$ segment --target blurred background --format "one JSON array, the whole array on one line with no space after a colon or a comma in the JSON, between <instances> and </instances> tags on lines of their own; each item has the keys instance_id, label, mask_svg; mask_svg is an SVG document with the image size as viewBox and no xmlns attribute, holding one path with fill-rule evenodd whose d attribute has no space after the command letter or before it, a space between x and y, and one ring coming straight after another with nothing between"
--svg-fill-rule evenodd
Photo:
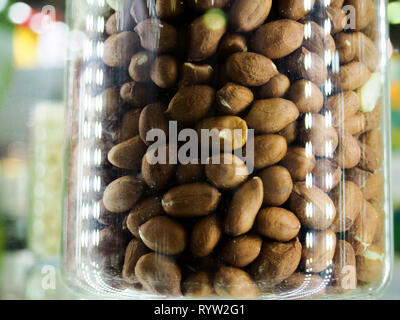
<instances>
[{"instance_id":1,"label":"blurred background","mask_svg":"<svg viewBox=\"0 0 400 320\"><path fill-rule=\"evenodd\" d=\"M0 0L0 260L0 299L59 299L80 298L65 287L60 279L58 259L60 248L61 220L61 194L60 190L64 116L63 93L64 70L66 58L66 40L69 30L65 22L65 0L56 0L19 2L10 0ZM400 299L400 180L394 177L400 177L400 1L389 1L390 36L394 51L391 62L391 79L393 157L392 168L395 220L396 261L393 281L383 297L387 299ZM45 21L50 16L54 21L50 27L44 29Z\"/></svg>"}]
</instances>

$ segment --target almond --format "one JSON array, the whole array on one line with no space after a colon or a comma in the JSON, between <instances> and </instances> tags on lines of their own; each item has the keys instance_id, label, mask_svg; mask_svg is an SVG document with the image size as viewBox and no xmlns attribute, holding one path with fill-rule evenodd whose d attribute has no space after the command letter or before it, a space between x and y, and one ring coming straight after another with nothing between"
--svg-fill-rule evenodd
<instances>
[{"instance_id":1,"label":"almond","mask_svg":"<svg viewBox=\"0 0 400 320\"><path fill-rule=\"evenodd\" d=\"M136 204L130 212L127 218L126 224L129 230L135 237L139 237L139 227L147 221L152 218L156 216L164 214L164 212L161 203L161 198L157 196L152 196L141 201Z\"/></svg>"},{"instance_id":2,"label":"almond","mask_svg":"<svg viewBox=\"0 0 400 320\"><path fill-rule=\"evenodd\" d=\"M115 180L108 185L104 192L103 198L103 202L106 209L112 212L124 212L130 210L138 201L142 196L144 187L142 182L135 178L131 176L124 176Z\"/></svg>"},{"instance_id":3,"label":"almond","mask_svg":"<svg viewBox=\"0 0 400 320\"><path fill-rule=\"evenodd\" d=\"M213 164L213 158L208 158L208 164L205 165L205 173L209 181L214 184L218 188L227 189L231 189L236 187L246 180L249 174L248 170L245 163L238 157L232 154L224 153L219 155L219 159L218 164Z\"/></svg>"},{"instance_id":4,"label":"almond","mask_svg":"<svg viewBox=\"0 0 400 320\"><path fill-rule=\"evenodd\" d=\"M216 293L220 296L225 297L229 297L235 299L249 299L257 297L260 293L258 288L249 275L244 271L240 269L231 267L221 267L215 275L214 280L214 289Z\"/></svg>"},{"instance_id":5,"label":"almond","mask_svg":"<svg viewBox=\"0 0 400 320\"><path fill-rule=\"evenodd\" d=\"M150 131L154 129L161 130L165 133L166 138L168 138L168 134L169 126L168 120L164 114L166 109L164 105L160 103L154 103L156 104L151 104L142 109L139 120L139 131L140 137L145 144L150 145L154 142L147 139L147 135Z\"/></svg>"},{"instance_id":6,"label":"almond","mask_svg":"<svg viewBox=\"0 0 400 320\"><path fill-rule=\"evenodd\" d=\"M322 109L324 102L324 97L320 89L314 84L310 81L306 80L299 80L292 84L288 92L289 99L295 103L298 109L302 113L306 113L310 112L317 113Z\"/></svg>"},{"instance_id":7,"label":"almond","mask_svg":"<svg viewBox=\"0 0 400 320\"><path fill-rule=\"evenodd\" d=\"M170 102L166 113L171 119L175 120L180 124L186 126L192 125L206 115L214 102L215 98L215 90L209 86L203 85L195 85L182 88L177 92Z\"/></svg>"},{"instance_id":8,"label":"almond","mask_svg":"<svg viewBox=\"0 0 400 320\"><path fill-rule=\"evenodd\" d=\"M181 294L180 286L181 280L181 272L178 265L171 259L165 256L155 253L150 253L141 257L138 261L135 268L135 273L138 279L145 289L160 295L175 296L180 296Z\"/></svg>"},{"instance_id":9,"label":"almond","mask_svg":"<svg viewBox=\"0 0 400 320\"><path fill-rule=\"evenodd\" d=\"M167 53L171 52L176 48L177 44L177 40L178 36L175 27L167 23L154 18L141 21L135 28L135 32L139 35L140 39L140 43L143 48L152 52L161 53Z\"/></svg>"},{"instance_id":10,"label":"almond","mask_svg":"<svg viewBox=\"0 0 400 320\"><path fill-rule=\"evenodd\" d=\"M259 174L260 178L262 179L264 192L263 201L264 205L275 206L279 206L286 202L290 196L292 191L293 185L292 179L288 170L281 166L272 166L263 170Z\"/></svg>"},{"instance_id":11,"label":"almond","mask_svg":"<svg viewBox=\"0 0 400 320\"><path fill-rule=\"evenodd\" d=\"M226 25L227 23L225 13L219 9L211 9L204 14L193 21L189 27L189 48L188 61L201 61L213 55L217 50L219 42L226 31Z\"/></svg>"},{"instance_id":12,"label":"almond","mask_svg":"<svg viewBox=\"0 0 400 320\"><path fill-rule=\"evenodd\" d=\"M252 1L242 0L234 0L230 13L230 23L233 28L236 32L248 32L254 30L258 27L265 21L268 16L272 6L272 0L256 0Z\"/></svg>"},{"instance_id":13,"label":"almond","mask_svg":"<svg viewBox=\"0 0 400 320\"><path fill-rule=\"evenodd\" d=\"M258 213L256 221L256 227L259 233L264 236L277 241L286 242L291 240L297 236L300 230L301 224L297 217L291 212L285 209L277 207L269 207L264 209L263 209Z\"/></svg>"},{"instance_id":14,"label":"almond","mask_svg":"<svg viewBox=\"0 0 400 320\"><path fill-rule=\"evenodd\" d=\"M276 133L285 128L289 124L297 119L299 115L299 112L295 104L291 101L280 98L272 98L274 99L260 100L255 101L249 112L245 118L249 127L253 129L258 133Z\"/></svg>"},{"instance_id":15,"label":"almond","mask_svg":"<svg viewBox=\"0 0 400 320\"><path fill-rule=\"evenodd\" d=\"M287 76L284 75L280 73L273 77L264 85L259 87L257 90L258 97L262 99L275 98L279 98L284 96L288 90L290 86L290 81Z\"/></svg>"},{"instance_id":16,"label":"almond","mask_svg":"<svg viewBox=\"0 0 400 320\"><path fill-rule=\"evenodd\" d=\"M225 115L236 115L240 113L244 110L253 102L254 96L251 90L243 86L237 85L233 83L227 83L224 87L217 92L216 99L218 110L221 113Z\"/></svg>"},{"instance_id":17,"label":"almond","mask_svg":"<svg viewBox=\"0 0 400 320\"><path fill-rule=\"evenodd\" d=\"M232 199L223 223L225 233L233 236L237 236L248 232L253 226L257 214L262 204L263 198L263 185L261 179L257 177L255 177L243 184L235 193Z\"/></svg>"},{"instance_id":18,"label":"almond","mask_svg":"<svg viewBox=\"0 0 400 320\"><path fill-rule=\"evenodd\" d=\"M193 228L192 233L190 239L190 249L193 254L198 257L205 257L209 255L213 251L215 247L218 243L220 239L222 234L218 219L216 215L212 214L202 218L197 222Z\"/></svg>"},{"instance_id":19,"label":"almond","mask_svg":"<svg viewBox=\"0 0 400 320\"><path fill-rule=\"evenodd\" d=\"M216 209L221 197L220 193L217 189L206 183L192 183L175 187L168 191L162 198L162 205L165 212L169 215L175 217L198 217L207 215Z\"/></svg>"},{"instance_id":20,"label":"almond","mask_svg":"<svg viewBox=\"0 0 400 320\"><path fill-rule=\"evenodd\" d=\"M302 246L302 254L301 263L304 269L308 272L313 273L317 273L321 272L332 265L332 261L335 253L336 243L336 235L333 231L329 230L325 230L323 231L310 231L306 233L304 242Z\"/></svg>"},{"instance_id":21,"label":"almond","mask_svg":"<svg viewBox=\"0 0 400 320\"><path fill-rule=\"evenodd\" d=\"M296 181L300 181L305 180L307 175L312 172L315 166L316 162L314 155L308 154L306 148L296 147L289 147L287 153L281 162L282 166L288 169L293 180Z\"/></svg>"},{"instance_id":22,"label":"almond","mask_svg":"<svg viewBox=\"0 0 400 320\"><path fill-rule=\"evenodd\" d=\"M295 21L287 19L283 19L264 24L255 32L252 38L253 47L255 51L260 53L271 59L278 59L287 56L299 48L302 44L304 36L304 26L301 24Z\"/></svg>"},{"instance_id":23,"label":"almond","mask_svg":"<svg viewBox=\"0 0 400 320\"><path fill-rule=\"evenodd\" d=\"M280 283L291 276L297 268L300 262L302 249L299 241L297 238L286 243L278 242L264 242L260 254L256 260L251 264L250 271L254 279L261 288L267 289Z\"/></svg>"},{"instance_id":24,"label":"almond","mask_svg":"<svg viewBox=\"0 0 400 320\"><path fill-rule=\"evenodd\" d=\"M138 135L132 138L114 146L108 153L108 159L110 163L119 168L133 170L139 170L142 158L146 151L147 148Z\"/></svg>"},{"instance_id":25,"label":"almond","mask_svg":"<svg viewBox=\"0 0 400 320\"><path fill-rule=\"evenodd\" d=\"M166 216L161 215L152 218L139 227L139 233L140 237L146 246L152 250L167 255L174 255L183 252L186 246L187 236L185 228L179 223Z\"/></svg>"},{"instance_id":26,"label":"almond","mask_svg":"<svg viewBox=\"0 0 400 320\"><path fill-rule=\"evenodd\" d=\"M274 76L278 74L277 69L275 65L271 60L264 56L256 53L248 52L239 52L233 54L227 59L226 66L226 70L227 74L233 81L246 86L260 86L265 84Z\"/></svg>"},{"instance_id":27,"label":"almond","mask_svg":"<svg viewBox=\"0 0 400 320\"><path fill-rule=\"evenodd\" d=\"M364 200L360 188L358 188L356 184L350 181L346 181L332 190L331 198L336 208L336 217L332 224L331 229L335 232L343 232L349 230L360 213L362 205Z\"/></svg>"},{"instance_id":28,"label":"almond","mask_svg":"<svg viewBox=\"0 0 400 320\"><path fill-rule=\"evenodd\" d=\"M285 155L287 151L287 143L285 138L279 135L266 134L268 135L260 135L255 137L254 142L254 165L256 169L261 169L275 164L279 162Z\"/></svg>"},{"instance_id":29,"label":"almond","mask_svg":"<svg viewBox=\"0 0 400 320\"><path fill-rule=\"evenodd\" d=\"M221 255L223 260L232 266L242 268L248 265L256 259L260 252L262 244L262 240L259 236L255 235L244 235L230 239L222 249Z\"/></svg>"},{"instance_id":30,"label":"almond","mask_svg":"<svg viewBox=\"0 0 400 320\"><path fill-rule=\"evenodd\" d=\"M320 189L314 186L308 187L305 182L297 182L294 186L289 202L289 206L293 212L297 215L303 226L317 230L324 230L330 227L334 220L336 215L336 210L333 201Z\"/></svg>"}]
</instances>

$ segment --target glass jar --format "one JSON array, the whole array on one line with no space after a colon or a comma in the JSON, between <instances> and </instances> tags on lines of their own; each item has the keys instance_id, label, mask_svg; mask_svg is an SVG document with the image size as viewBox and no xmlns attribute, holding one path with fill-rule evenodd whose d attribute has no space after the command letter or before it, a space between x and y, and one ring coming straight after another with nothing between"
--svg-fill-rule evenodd
<instances>
[{"instance_id":1,"label":"glass jar","mask_svg":"<svg viewBox=\"0 0 400 320\"><path fill-rule=\"evenodd\" d=\"M169 296L246 299L365 298L379 296L390 278L392 251L390 179L390 131L387 70L387 33L385 1L359 0L214 0L88 0L68 2L69 24L72 29L68 73L68 138L66 146L63 261L64 276L72 286L103 295L130 298L153 298Z\"/></svg>"}]
</instances>

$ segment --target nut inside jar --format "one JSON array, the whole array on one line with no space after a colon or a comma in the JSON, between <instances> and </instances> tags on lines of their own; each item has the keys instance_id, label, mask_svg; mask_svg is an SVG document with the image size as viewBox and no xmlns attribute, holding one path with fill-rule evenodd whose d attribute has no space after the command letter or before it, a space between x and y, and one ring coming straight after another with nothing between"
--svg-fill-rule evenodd
<instances>
[{"instance_id":1,"label":"nut inside jar","mask_svg":"<svg viewBox=\"0 0 400 320\"><path fill-rule=\"evenodd\" d=\"M107 79L107 87L95 84L96 90L81 84L80 89L96 92L92 100L102 100L101 108L89 113L88 120L105 125L100 134L103 144L101 161L93 168L112 178L101 192L102 216L93 214L102 235L92 246L97 267L105 276L110 269L124 283L123 288L159 295L201 297L219 296L240 299L274 296L284 298L311 298L329 294L350 294L377 286L384 279L385 243L384 175L382 167L385 157L384 139L381 130L383 79L385 70L379 69L380 50L364 29L374 25L377 1L231 0L210 1L156 0L125 0L123 6L112 6L105 18L107 29L96 36L104 42L100 64L114 76ZM82 78L88 64L86 60L82 64ZM93 201L89 192L84 200Z\"/></svg>"}]
</instances>

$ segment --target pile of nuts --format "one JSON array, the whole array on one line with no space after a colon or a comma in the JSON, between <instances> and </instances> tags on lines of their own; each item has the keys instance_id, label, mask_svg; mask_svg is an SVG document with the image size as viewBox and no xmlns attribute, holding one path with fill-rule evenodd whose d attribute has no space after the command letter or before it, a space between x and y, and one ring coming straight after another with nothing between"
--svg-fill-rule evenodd
<instances>
[{"instance_id":1,"label":"pile of nuts","mask_svg":"<svg viewBox=\"0 0 400 320\"><path fill-rule=\"evenodd\" d=\"M234 298L253 298L268 294L299 298L316 297L328 293L350 293L359 286L371 287L382 279L384 250L383 178L381 172L383 141L379 128L381 120L379 54L376 45L375 6L372 0L130 0L108 17L102 58L109 82L106 90L100 94L103 104L101 121L108 135L103 141L107 156L104 160L103 180L108 182L101 201L99 244L92 248L92 256L117 288L133 288L161 295L203 297L215 295ZM177 121L180 128L229 130L242 129L243 138L230 141L234 149L246 146L247 129L254 129L254 172L247 172L245 163L232 153L221 153L221 164L151 164L146 154L150 145L145 136L152 129L161 129L168 135L169 121ZM356 13L352 29L342 8L353 5ZM112 80L116 70L126 70L129 76Z\"/></svg>"}]
</instances>

